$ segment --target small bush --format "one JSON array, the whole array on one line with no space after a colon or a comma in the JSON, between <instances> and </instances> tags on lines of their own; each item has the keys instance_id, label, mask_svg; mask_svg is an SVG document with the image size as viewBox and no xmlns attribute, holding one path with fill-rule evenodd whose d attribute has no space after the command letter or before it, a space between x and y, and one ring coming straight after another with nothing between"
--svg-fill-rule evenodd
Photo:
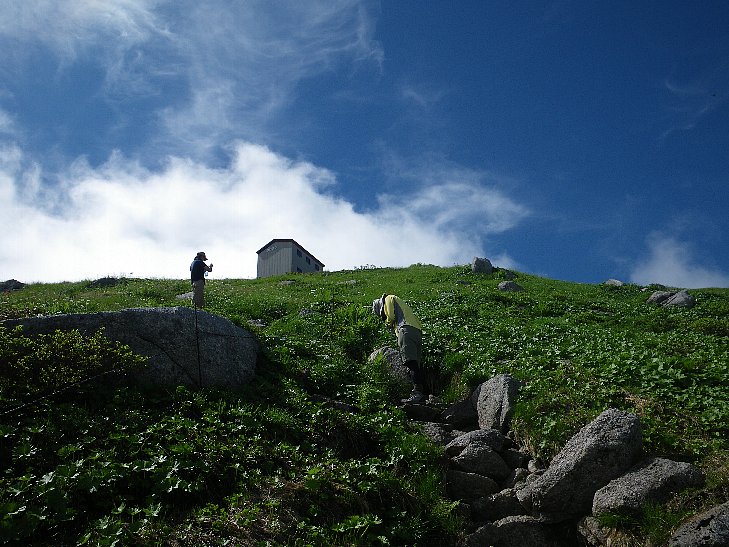
<instances>
[{"instance_id":1,"label":"small bush","mask_svg":"<svg viewBox=\"0 0 729 547\"><path fill-rule=\"evenodd\" d=\"M690 328L694 331L698 333L715 336L725 337L729 336L729 319L723 318L720 319L716 318L705 317L696 320L692 323Z\"/></svg>"},{"instance_id":2,"label":"small bush","mask_svg":"<svg viewBox=\"0 0 729 547\"><path fill-rule=\"evenodd\" d=\"M90 336L83 335L78 330L62 331L30 337L23 335L21 326L11 330L0 326L0 393L5 400L16 400L59 389L68 385L78 383L112 370L127 370L145 365L147 359L133 354L128 347L108 339L101 330Z\"/></svg>"}]
</instances>

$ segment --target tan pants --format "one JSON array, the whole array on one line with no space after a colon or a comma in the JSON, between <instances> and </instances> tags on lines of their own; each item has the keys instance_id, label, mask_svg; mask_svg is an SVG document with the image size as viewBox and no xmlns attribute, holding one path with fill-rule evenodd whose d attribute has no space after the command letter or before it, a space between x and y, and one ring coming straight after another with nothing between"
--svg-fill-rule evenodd
<instances>
[{"instance_id":1,"label":"tan pants","mask_svg":"<svg viewBox=\"0 0 729 547\"><path fill-rule=\"evenodd\" d=\"M203 279L192 283L193 292L192 301L195 306L199 308L204 308L204 296L205 280Z\"/></svg>"}]
</instances>

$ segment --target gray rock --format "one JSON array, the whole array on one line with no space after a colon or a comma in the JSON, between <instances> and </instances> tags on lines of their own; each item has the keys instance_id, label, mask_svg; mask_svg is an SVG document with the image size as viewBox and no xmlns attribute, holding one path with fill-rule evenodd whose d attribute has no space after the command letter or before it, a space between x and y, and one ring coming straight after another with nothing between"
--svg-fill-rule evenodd
<instances>
[{"instance_id":1,"label":"gray rock","mask_svg":"<svg viewBox=\"0 0 729 547\"><path fill-rule=\"evenodd\" d=\"M683 462L677 462L662 458L651 458L639 464L620 477L613 480L595 493L593 501L592 512L595 517L605 513L617 513L636 516L641 514L644 507L650 503L661 503L667 500L671 494L679 492L687 488L702 486L705 479L703 472L691 464Z\"/></svg>"},{"instance_id":2,"label":"gray rock","mask_svg":"<svg viewBox=\"0 0 729 547\"><path fill-rule=\"evenodd\" d=\"M390 347L382 347L371 353L368 360L372 362L380 358L393 378L397 381L408 386L412 385L412 372L408 368L404 366L400 352Z\"/></svg>"},{"instance_id":3,"label":"gray rock","mask_svg":"<svg viewBox=\"0 0 729 547\"><path fill-rule=\"evenodd\" d=\"M513 281L503 281L498 284L498 289L505 292L520 292L524 290L520 285Z\"/></svg>"},{"instance_id":4,"label":"gray rock","mask_svg":"<svg viewBox=\"0 0 729 547\"><path fill-rule=\"evenodd\" d=\"M497 452L485 443L481 443L476 441L468 444L460 454L450 459L451 463L458 469L466 472L479 474L493 479L498 482L505 480L512 471Z\"/></svg>"},{"instance_id":5,"label":"gray rock","mask_svg":"<svg viewBox=\"0 0 729 547\"><path fill-rule=\"evenodd\" d=\"M729 501L694 517L680 526L669 540L669 547L725 547L729 545Z\"/></svg>"},{"instance_id":6,"label":"gray rock","mask_svg":"<svg viewBox=\"0 0 729 547\"><path fill-rule=\"evenodd\" d=\"M646 303L651 304L661 305L676 293L668 291L654 291L651 295L647 300Z\"/></svg>"},{"instance_id":7,"label":"gray rock","mask_svg":"<svg viewBox=\"0 0 729 547\"><path fill-rule=\"evenodd\" d=\"M141 383L156 386L198 386L201 378L203 386L236 389L248 383L254 377L259 344L252 334L222 317L187 307L142 308L87 314L73 314L36 317L7 321L3 323L7 326L22 324L24 333L30 335L76 329L81 332L91 334L102 328L107 337L127 345L136 353L149 358L149 365L136 377ZM200 359L198 363L198 341ZM196 332L196 312L197 316L197 337Z\"/></svg>"},{"instance_id":8,"label":"gray rock","mask_svg":"<svg viewBox=\"0 0 729 547\"><path fill-rule=\"evenodd\" d=\"M476 403L479 427L483 429L498 429L504 433L508 431L515 404L520 382L507 374L501 374L493 377L481 385L479 394Z\"/></svg>"},{"instance_id":9,"label":"gray rock","mask_svg":"<svg viewBox=\"0 0 729 547\"><path fill-rule=\"evenodd\" d=\"M446 445L465 433L455 428L454 426L437 422L423 422L417 425L423 434L436 444L442 445Z\"/></svg>"},{"instance_id":10,"label":"gray rock","mask_svg":"<svg viewBox=\"0 0 729 547\"><path fill-rule=\"evenodd\" d=\"M482 547L486 546L497 547L565 547L565 534L560 532L558 528L542 519L523 515L505 517L495 522L484 525L465 538L463 545L469 547Z\"/></svg>"},{"instance_id":11,"label":"gray rock","mask_svg":"<svg viewBox=\"0 0 729 547\"><path fill-rule=\"evenodd\" d=\"M24 288L25 284L14 279L11 279L0 283L0 292L16 291Z\"/></svg>"},{"instance_id":12,"label":"gray rock","mask_svg":"<svg viewBox=\"0 0 729 547\"><path fill-rule=\"evenodd\" d=\"M512 469L524 468L526 469L531 458L530 454L511 448L500 452L502 457L508 466Z\"/></svg>"},{"instance_id":13,"label":"gray rock","mask_svg":"<svg viewBox=\"0 0 729 547\"><path fill-rule=\"evenodd\" d=\"M491 478L473 473L465 472L451 469L446 472L446 490L449 497L455 500L472 501L476 499L491 495L499 491L499 485Z\"/></svg>"},{"instance_id":14,"label":"gray rock","mask_svg":"<svg viewBox=\"0 0 729 547\"><path fill-rule=\"evenodd\" d=\"M446 423L451 424L457 427L466 429L478 426L478 415L476 409L476 403L481 390L479 385L469 397L457 403L451 405L442 412L440 420Z\"/></svg>"},{"instance_id":15,"label":"gray rock","mask_svg":"<svg viewBox=\"0 0 729 547\"><path fill-rule=\"evenodd\" d=\"M665 307L678 307L691 308L695 306L696 302L695 298L686 291L681 291L674 294L667 299L662 305Z\"/></svg>"},{"instance_id":16,"label":"gray rock","mask_svg":"<svg viewBox=\"0 0 729 547\"><path fill-rule=\"evenodd\" d=\"M486 258L474 257L472 263L472 272L474 273L491 274L493 271L493 267L490 261Z\"/></svg>"},{"instance_id":17,"label":"gray rock","mask_svg":"<svg viewBox=\"0 0 729 547\"><path fill-rule=\"evenodd\" d=\"M623 474L635 464L641 454L641 428L637 416L614 409L608 409L577 433L553 459L545 472L516 493L520 501L532 514L547 515L556 520L564 520L584 516L591 511L593 498L596 491Z\"/></svg>"},{"instance_id":18,"label":"gray rock","mask_svg":"<svg viewBox=\"0 0 729 547\"><path fill-rule=\"evenodd\" d=\"M500 452L503 448L506 438L500 431L491 429L492 430L477 430L466 433L452 440L445 448L445 453L447 457L454 457L458 455L468 446L473 443L484 444L496 451Z\"/></svg>"},{"instance_id":19,"label":"gray rock","mask_svg":"<svg viewBox=\"0 0 729 547\"><path fill-rule=\"evenodd\" d=\"M603 283L608 286L618 287L622 287L625 283L619 280L610 278Z\"/></svg>"},{"instance_id":20,"label":"gray rock","mask_svg":"<svg viewBox=\"0 0 729 547\"><path fill-rule=\"evenodd\" d=\"M519 502L514 491L510 489L505 489L495 494L474 500L471 506L471 519L477 522L493 522L511 516L520 515L524 515L524 508Z\"/></svg>"},{"instance_id":21,"label":"gray rock","mask_svg":"<svg viewBox=\"0 0 729 547\"><path fill-rule=\"evenodd\" d=\"M125 281L126 280L108 276L106 277L100 278L93 281L89 284L89 288L104 288L113 287Z\"/></svg>"},{"instance_id":22,"label":"gray rock","mask_svg":"<svg viewBox=\"0 0 729 547\"><path fill-rule=\"evenodd\" d=\"M509 476L503 481L502 486L503 488L507 488L516 489L521 487L521 483L524 483L530 475L528 470L525 468L515 468Z\"/></svg>"}]
</instances>

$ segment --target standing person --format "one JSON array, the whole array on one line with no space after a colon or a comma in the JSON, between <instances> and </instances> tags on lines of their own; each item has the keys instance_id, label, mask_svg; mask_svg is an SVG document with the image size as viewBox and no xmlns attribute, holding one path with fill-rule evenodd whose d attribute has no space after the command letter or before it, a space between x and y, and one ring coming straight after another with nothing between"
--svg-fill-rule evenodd
<instances>
[{"instance_id":1,"label":"standing person","mask_svg":"<svg viewBox=\"0 0 729 547\"><path fill-rule=\"evenodd\" d=\"M403 364L413 372L413 388L409 398L401 401L405 403L421 403L426 402L424 373L421 366L422 356L422 325L409 306L396 295L383 294L380 298L373 300L372 311L385 322L387 326L393 328L396 334L401 356L404 362Z\"/></svg>"},{"instance_id":2,"label":"standing person","mask_svg":"<svg viewBox=\"0 0 729 547\"><path fill-rule=\"evenodd\" d=\"M190 266L191 278L193 293L192 301L196 308L204 308L205 272L212 272L213 264L208 265L204 262L208 260L205 253L205 252L202 251L197 253L193 261Z\"/></svg>"}]
</instances>

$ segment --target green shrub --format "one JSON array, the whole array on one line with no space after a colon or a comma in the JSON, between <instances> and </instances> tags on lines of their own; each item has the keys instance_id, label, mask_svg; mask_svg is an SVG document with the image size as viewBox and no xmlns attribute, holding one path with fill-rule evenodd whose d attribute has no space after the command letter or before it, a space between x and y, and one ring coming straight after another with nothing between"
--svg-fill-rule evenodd
<instances>
[{"instance_id":1,"label":"green shrub","mask_svg":"<svg viewBox=\"0 0 729 547\"><path fill-rule=\"evenodd\" d=\"M694 331L703 334L722 337L729 337L729 318L722 318L702 317L692 322L690 328Z\"/></svg>"},{"instance_id":2,"label":"green shrub","mask_svg":"<svg viewBox=\"0 0 729 547\"><path fill-rule=\"evenodd\" d=\"M64 331L58 330L50 334L44 334L32 337L24 336L20 326L12 330L0 326L0 393L5 400L21 399L56 390L69 385L78 383L113 370L129 370L146 364L146 358L133 354L128 347L104 337L103 329L90 336L83 335L77 330Z\"/></svg>"}]
</instances>

